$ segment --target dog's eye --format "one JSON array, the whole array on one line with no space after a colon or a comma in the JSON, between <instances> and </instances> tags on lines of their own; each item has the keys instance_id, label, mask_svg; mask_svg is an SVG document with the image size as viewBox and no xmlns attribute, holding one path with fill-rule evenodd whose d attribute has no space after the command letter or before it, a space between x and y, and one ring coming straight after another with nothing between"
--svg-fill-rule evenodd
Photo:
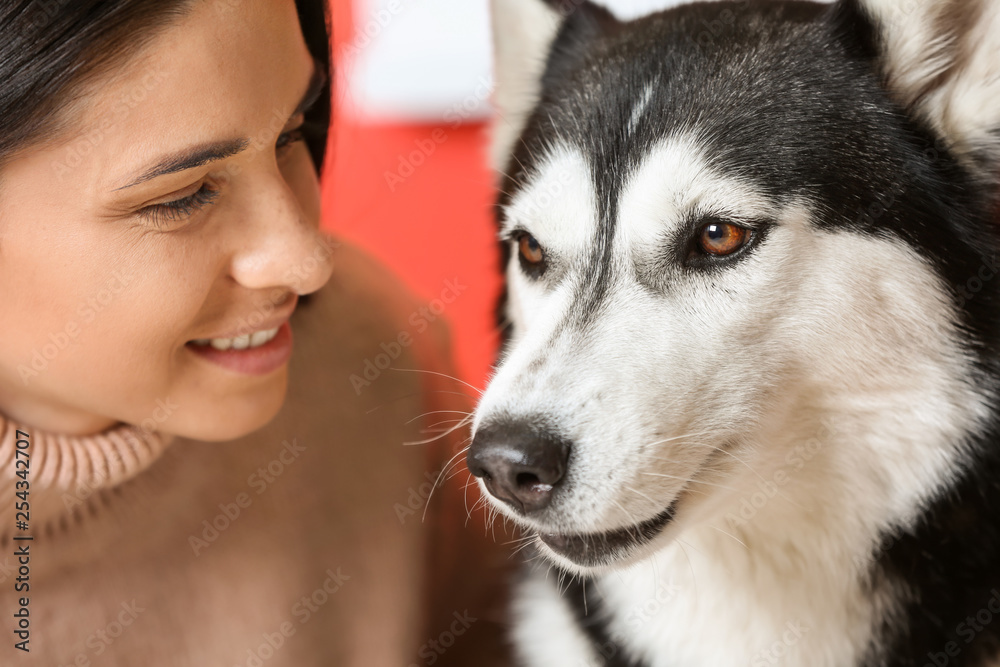
<instances>
[{"instance_id":1,"label":"dog's eye","mask_svg":"<svg viewBox=\"0 0 1000 667\"><path fill-rule=\"evenodd\" d=\"M534 265L540 264L544 259L544 253L541 246L534 237L529 234L523 234L519 239L518 244L521 257L525 262Z\"/></svg>"},{"instance_id":2,"label":"dog's eye","mask_svg":"<svg viewBox=\"0 0 1000 667\"><path fill-rule=\"evenodd\" d=\"M724 256L732 254L744 246L750 240L751 234L749 229L734 224L718 222L714 222L705 225L700 229L698 243L701 250L708 254L716 256Z\"/></svg>"},{"instance_id":3,"label":"dog's eye","mask_svg":"<svg viewBox=\"0 0 1000 667\"><path fill-rule=\"evenodd\" d=\"M520 232L512 239L516 245L521 270L530 278L536 279L542 276L546 269L548 263L546 254L539 242L527 232Z\"/></svg>"}]
</instances>

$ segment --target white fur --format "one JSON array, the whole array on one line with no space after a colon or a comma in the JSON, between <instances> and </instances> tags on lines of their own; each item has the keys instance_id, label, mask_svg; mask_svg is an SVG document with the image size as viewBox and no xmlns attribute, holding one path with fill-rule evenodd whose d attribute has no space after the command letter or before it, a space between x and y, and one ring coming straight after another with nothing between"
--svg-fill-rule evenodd
<instances>
[{"instance_id":1,"label":"white fur","mask_svg":"<svg viewBox=\"0 0 1000 667\"><path fill-rule=\"evenodd\" d=\"M493 99L497 112L493 127L493 138L491 144L491 161L495 170L502 172L517 140L523 130L528 117L538 102L540 78L543 72L549 48L558 30L561 20L560 15L539 0L490 0L493 33L496 91Z\"/></svg>"},{"instance_id":2,"label":"white fur","mask_svg":"<svg viewBox=\"0 0 1000 667\"><path fill-rule=\"evenodd\" d=\"M929 97L925 105L926 112L945 136L951 138L957 151L962 156L984 150L993 167L1000 166L1000 3L995 0L983 1L981 14L972 31L960 37L955 70L946 83ZM995 183L1000 174L994 172L985 175Z\"/></svg>"},{"instance_id":3,"label":"white fur","mask_svg":"<svg viewBox=\"0 0 1000 667\"><path fill-rule=\"evenodd\" d=\"M600 667L601 664L590 647L573 614L562 599L556 593L558 583L552 580L554 576L543 568L532 572L528 580L519 587L512 611L518 622L514 627L514 645L519 664L567 667Z\"/></svg>"},{"instance_id":4,"label":"white fur","mask_svg":"<svg viewBox=\"0 0 1000 667\"><path fill-rule=\"evenodd\" d=\"M553 252L571 255L585 252L597 229L595 212L596 204L590 168L581 153L564 145L558 145L550 151L534 178L517 195L505 209L501 224L501 237L507 234L513 229L521 227L530 230L538 241Z\"/></svg>"},{"instance_id":5,"label":"white fur","mask_svg":"<svg viewBox=\"0 0 1000 667\"><path fill-rule=\"evenodd\" d=\"M880 531L907 524L955 471L966 426L984 416L983 399L972 387L970 361L963 355L943 288L930 268L903 243L815 229L805 204L780 210L745 184L713 172L691 138L679 138L657 147L628 181L621 204L609 309L582 334L571 325L575 274L589 256L581 241L595 229L596 215L581 157L561 149L511 207L523 227L558 250L561 276L556 285L532 283L521 275L515 258L509 269L511 292L519 306L512 315L519 338L477 408L476 427L495 413L547 416L573 435L574 462L551 514L544 520L514 519L531 528L563 532L600 532L649 519L679 497L676 520L632 560L631 568L602 577L600 589L619 613L642 604L659 579L682 580L680 592L639 626L619 617L612 629L647 651L652 664L717 665L741 664L781 639L791 622L811 629L784 648L786 665L851 665L875 618L891 612L896 591L866 595L855 575L870 558ZM769 214L780 221L755 253L727 271L702 277L668 269L651 294L644 269L686 216L718 213L750 219ZM548 604L520 603L527 616L519 635L531 644L525 655L543 655L570 640L560 632L540 633L536 626L561 614L555 597ZM546 215L524 216L532 197L569 165L578 172L579 188ZM774 491L747 521L740 511L767 491ZM572 569L580 569L551 552L549 557ZM794 448L811 443L807 460Z\"/></svg>"},{"instance_id":6,"label":"white fur","mask_svg":"<svg viewBox=\"0 0 1000 667\"><path fill-rule=\"evenodd\" d=\"M629 134L633 134L648 106L656 87L657 82L651 82L646 85L640 98L635 104L633 108L628 126L628 130Z\"/></svg>"},{"instance_id":7,"label":"white fur","mask_svg":"<svg viewBox=\"0 0 1000 667\"><path fill-rule=\"evenodd\" d=\"M622 243L638 248L648 248L663 242L663 235L669 228L664 226L664 221L678 221L684 216L692 213L703 217L711 215L732 219L762 218L773 214L773 205L742 181L712 173L704 159L694 137L690 135L680 135L672 138L651 151L642 168L631 175L626 186L626 194L620 202L620 218L623 222L618 229Z\"/></svg>"},{"instance_id":8,"label":"white fur","mask_svg":"<svg viewBox=\"0 0 1000 667\"><path fill-rule=\"evenodd\" d=\"M536 178L524 188L505 210L501 223L500 235L502 239L516 229L524 229L532 233L549 254L569 257L583 253L596 230L596 201L589 167L581 154L562 146L553 149ZM547 326L546 312L538 310L541 304L535 296L537 292L519 269L516 246L511 264L507 273L508 283L511 287L507 307L508 317L522 325L514 329L513 340L519 340L530 330L538 330Z\"/></svg>"},{"instance_id":9,"label":"white fur","mask_svg":"<svg viewBox=\"0 0 1000 667\"><path fill-rule=\"evenodd\" d=\"M507 271L515 342L476 410L475 429L495 415L545 415L572 439L573 462L551 507L530 521L511 516L526 528L554 532L599 532L628 526L654 516L676 499L677 515L661 535L612 571L599 570L596 585L613 614L610 631L656 666L762 665L841 666L855 663L877 621L894 613L902 594L887 584L868 592L860 583L884 531L908 525L958 470L965 438L985 420L985 397L979 393L944 287L926 262L902 242L816 228L808 200L781 207L747 183L715 172L694 137L682 135L657 146L625 180L604 309L582 329L574 323L577 293L585 283L599 221L586 158L560 144L506 211L506 225L532 232L554 259L543 281L530 281L520 270L515 251ZM1000 159L993 132L1000 123L1000 0L966 0L979 17L966 32L941 33L939 19L950 0L864 0L883 33L885 71L894 96L930 121L962 158ZM544 565L520 591L516 636L526 665L600 665L553 586L543 583ZM724 271L698 274L664 262L662 251L687 220L708 215L778 221L755 252ZM560 174L573 176L561 199L541 204ZM495 163L511 149L513 139L497 137ZM644 114L649 95L634 102L631 126ZM542 547L548 558L574 571L583 569Z\"/></svg>"},{"instance_id":10,"label":"white fur","mask_svg":"<svg viewBox=\"0 0 1000 667\"><path fill-rule=\"evenodd\" d=\"M601 579L600 587L615 611L639 604L658 578L675 577L683 582L679 596L638 629L620 621L612 629L645 648L651 665L699 665L776 664L760 653L780 640L789 621L810 630L783 648L783 665L831 666L855 664L873 622L892 612L895 591L883 590L873 598L861 588L857 574L864 571L881 528L910 523L918 509L950 478L963 452L954 444L961 441L965 424L982 416L981 399L967 381L969 364L958 350L936 280L909 249L846 234L818 234L801 280L804 297L789 304L788 330L774 334L787 346L798 348L810 378L786 376L777 404L783 404L735 454L748 465L734 462L731 473L708 478L739 491L705 487L711 498L688 496L675 525L656 542L654 559ZM924 314L932 319L912 338L903 332ZM810 458L794 455L794 447L815 438ZM890 313L879 302L895 294ZM875 325L871 331L855 327L862 321ZM828 420L829 428L815 427L818 420ZM820 396L814 381L827 387ZM872 378L865 369L878 369Z\"/></svg>"},{"instance_id":11,"label":"white fur","mask_svg":"<svg viewBox=\"0 0 1000 667\"><path fill-rule=\"evenodd\" d=\"M996 168L1000 159L1000 10L999 0L864 0L863 4L875 19L884 43L883 67L891 90L904 106L911 107L948 141L948 146L969 164L973 153L986 154L989 168ZM986 177L995 180L996 173L987 173Z\"/></svg>"}]
</instances>

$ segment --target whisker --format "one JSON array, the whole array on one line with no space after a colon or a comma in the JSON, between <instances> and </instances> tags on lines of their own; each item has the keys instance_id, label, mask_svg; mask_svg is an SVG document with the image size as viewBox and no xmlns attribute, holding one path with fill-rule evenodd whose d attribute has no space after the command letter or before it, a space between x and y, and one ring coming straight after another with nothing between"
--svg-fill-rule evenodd
<instances>
[{"instance_id":1,"label":"whisker","mask_svg":"<svg viewBox=\"0 0 1000 667\"><path fill-rule=\"evenodd\" d=\"M441 393L461 396L467 399L469 398L467 393L448 390L433 389L435 390L430 390L413 392L389 400L365 411L365 414L370 414L385 407L391 403L422 395L426 393Z\"/></svg>"},{"instance_id":2,"label":"whisker","mask_svg":"<svg viewBox=\"0 0 1000 667\"><path fill-rule=\"evenodd\" d=\"M636 531L638 522L636 521L634 516L623 507L620 503L613 499L610 501L621 510L625 514L626 518L630 521L630 525L628 526L627 530L632 539L637 542L641 541Z\"/></svg>"},{"instance_id":3,"label":"whisker","mask_svg":"<svg viewBox=\"0 0 1000 667\"><path fill-rule=\"evenodd\" d=\"M523 544L516 549L512 553L507 559L511 559L515 556L519 554L528 547L533 545L535 541L528 541Z\"/></svg>"},{"instance_id":4,"label":"whisker","mask_svg":"<svg viewBox=\"0 0 1000 667\"><path fill-rule=\"evenodd\" d=\"M697 483L720 488L735 492L738 492L735 488L719 484L691 478L686 478L678 476L675 476L663 473L641 472L640 474L659 477L674 479L687 483Z\"/></svg>"},{"instance_id":5,"label":"whisker","mask_svg":"<svg viewBox=\"0 0 1000 667\"><path fill-rule=\"evenodd\" d=\"M658 505L658 503L648 496L641 492L629 486L624 486L625 489L634 493L644 498L649 501L654 507Z\"/></svg>"},{"instance_id":6,"label":"whisker","mask_svg":"<svg viewBox=\"0 0 1000 667\"><path fill-rule=\"evenodd\" d=\"M746 467L751 472L766 484L772 484L766 478L757 471L753 469L750 465L727 450L718 446L711 445L707 445L703 443L691 443L710 447L733 458ZM806 509L783 493L782 493L780 489L776 489L776 494L779 495L788 502L799 509L805 510Z\"/></svg>"},{"instance_id":7,"label":"whisker","mask_svg":"<svg viewBox=\"0 0 1000 667\"><path fill-rule=\"evenodd\" d=\"M401 372L412 372L425 373L438 376L455 381L473 390L480 396L482 396L484 392L470 383L453 376L444 373L422 369L406 369L391 367L388 369Z\"/></svg>"},{"instance_id":8,"label":"whisker","mask_svg":"<svg viewBox=\"0 0 1000 667\"><path fill-rule=\"evenodd\" d=\"M421 433L433 433L439 431L442 426L449 424L458 424L469 418L463 418L461 419L448 419L439 421L428 425L420 430Z\"/></svg>"},{"instance_id":9,"label":"whisker","mask_svg":"<svg viewBox=\"0 0 1000 667\"><path fill-rule=\"evenodd\" d=\"M698 589L695 572L693 566L693 564L687 551L684 547L684 542L678 538L675 538L674 542L676 542L683 552L688 563L691 574L691 579L694 586L696 599L698 596Z\"/></svg>"},{"instance_id":10,"label":"whisker","mask_svg":"<svg viewBox=\"0 0 1000 667\"><path fill-rule=\"evenodd\" d=\"M455 410L435 410L433 411L429 411L415 417L405 422L407 425L419 419L433 414L452 413L462 414L467 416L473 413L469 411Z\"/></svg>"},{"instance_id":11,"label":"whisker","mask_svg":"<svg viewBox=\"0 0 1000 667\"><path fill-rule=\"evenodd\" d=\"M447 436L466 425L466 420L463 420L455 426L437 436L419 441L412 441L403 443L404 446L411 446L428 444Z\"/></svg>"},{"instance_id":12,"label":"whisker","mask_svg":"<svg viewBox=\"0 0 1000 667\"><path fill-rule=\"evenodd\" d=\"M647 443L644 447L651 447L685 438L692 438L704 435L708 435L714 433L719 433L723 431L716 429L708 430L683 434L660 440L651 443Z\"/></svg>"},{"instance_id":13,"label":"whisker","mask_svg":"<svg viewBox=\"0 0 1000 667\"><path fill-rule=\"evenodd\" d=\"M424 505L421 522L423 523L426 517L427 511L430 505L433 494L442 478L443 477L448 466L453 460L467 451L471 445L466 447L458 452L448 460L437 477L428 495L428 497Z\"/></svg>"},{"instance_id":14,"label":"whisker","mask_svg":"<svg viewBox=\"0 0 1000 667\"><path fill-rule=\"evenodd\" d=\"M706 447L712 449L729 456L744 466L754 474L762 479L765 479L745 461L726 449L714 444L699 442L689 442L688 445Z\"/></svg>"},{"instance_id":15,"label":"whisker","mask_svg":"<svg viewBox=\"0 0 1000 667\"><path fill-rule=\"evenodd\" d=\"M462 459L454 460L455 459L468 451L469 446L465 446L463 450L458 452L452 459L454 462L448 464L442 469L445 474L445 482L450 480L462 473Z\"/></svg>"},{"instance_id":16,"label":"whisker","mask_svg":"<svg viewBox=\"0 0 1000 667\"><path fill-rule=\"evenodd\" d=\"M456 462L455 466L454 466L453 470L446 479L446 481L449 481L460 474L461 474L462 470L460 462ZM470 479L471 481L471 474Z\"/></svg>"},{"instance_id":17,"label":"whisker","mask_svg":"<svg viewBox=\"0 0 1000 667\"><path fill-rule=\"evenodd\" d=\"M469 486L473 483L474 479L471 475L463 487L463 499L464 507L466 511L466 519L463 527L468 527L468 523L471 519L471 511L468 505L468 490ZM475 505L473 509L474 511Z\"/></svg>"},{"instance_id":18,"label":"whisker","mask_svg":"<svg viewBox=\"0 0 1000 667\"><path fill-rule=\"evenodd\" d=\"M749 547L743 542L737 538L733 535L715 526L710 524L708 524L711 528L729 537L737 542L741 545L749 552Z\"/></svg>"},{"instance_id":19,"label":"whisker","mask_svg":"<svg viewBox=\"0 0 1000 667\"><path fill-rule=\"evenodd\" d=\"M509 545L528 540L531 540L537 536L533 534L529 534L521 537L510 540L501 544L505 545L503 546Z\"/></svg>"}]
</instances>

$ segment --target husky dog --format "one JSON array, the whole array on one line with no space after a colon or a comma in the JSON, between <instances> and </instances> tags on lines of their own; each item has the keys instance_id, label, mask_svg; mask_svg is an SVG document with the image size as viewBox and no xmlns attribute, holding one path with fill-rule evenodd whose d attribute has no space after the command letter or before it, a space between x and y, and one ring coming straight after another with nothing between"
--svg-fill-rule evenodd
<instances>
[{"instance_id":1,"label":"husky dog","mask_svg":"<svg viewBox=\"0 0 1000 667\"><path fill-rule=\"evenodd\" d=\"M841 0L833 4L764 0L692 3L626 22L586 0L493 0L498 82L493 158L501 183L497 210L508 291L501 311L513 326L499 364L476 410L467 462L494 508L524 529L535 558L516 594L514 641L525 666L626 665L657 667L1000 665L1000 214L1000 0Z\"/></svg>"}]
</instances>

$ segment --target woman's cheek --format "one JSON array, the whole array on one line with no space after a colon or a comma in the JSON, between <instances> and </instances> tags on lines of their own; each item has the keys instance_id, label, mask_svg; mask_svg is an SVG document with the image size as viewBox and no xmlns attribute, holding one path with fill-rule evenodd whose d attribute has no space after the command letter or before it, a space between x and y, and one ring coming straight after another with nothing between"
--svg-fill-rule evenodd
<instances>
[{"instance_id":1,"label":"woman's cheek","mask_svg":"<svg viewBox=\"0 0 1000 667\"><path fill-rule=\"evenodd\" d=\"M146 373L184 343L212 288L215 263L210 260L198 235L187 236L173 233L145 234L140 243L130 243L128 248L119 247L122 260L110 273L110 279L103 281L94 299L89 299L83 315L92 319L85 347L92 353L126 358L132 366L141 366Z\"/></svg>"},{"instance_id":2,"label":"woman's cheek","mask_svg":"<svg viewBox=\"0 0 1000 667\"><path fill-rule=\"evenodd\" d=\"M55 235L54 241L25 234L10 239L10 249L0 262L0 282L14 295L34 295L34 298L7 298L0 307L0 337L4 342L4 350L0 357L5 367L13 365L21 379L22 389L59 384L61 369L72 366L76 359L85 359L105 346L102 328L110 322L110 315L126 294L133 279L130 268L115 261L115 255L81 243L68 243L70 234Z\"/></svg>"}]
</instances>

